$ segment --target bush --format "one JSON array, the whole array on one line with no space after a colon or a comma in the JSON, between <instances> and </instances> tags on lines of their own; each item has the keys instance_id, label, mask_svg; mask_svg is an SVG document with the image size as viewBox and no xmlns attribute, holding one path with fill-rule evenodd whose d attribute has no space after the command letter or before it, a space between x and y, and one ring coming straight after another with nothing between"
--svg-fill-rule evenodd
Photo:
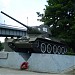
<instances>
[{"instance_id":1,"label":"bush","mask_svg":"<svg viewBox=\"0 0 75 75\"><path fill-rule=\"evenodd\" d=\"M73 48L69 48L67 53L65 54L68 55L75 55L75 54L72 49Z\"/></svg>"},{"instance_id":2,"label":"bush","mask_svg":"<svg viewBox=\"0 0 75 75\"><path fill-rule=\"evenodd\" d=\"M5 48L3 46L0 40L0 51Z\"/></svg>"}]
</instances>

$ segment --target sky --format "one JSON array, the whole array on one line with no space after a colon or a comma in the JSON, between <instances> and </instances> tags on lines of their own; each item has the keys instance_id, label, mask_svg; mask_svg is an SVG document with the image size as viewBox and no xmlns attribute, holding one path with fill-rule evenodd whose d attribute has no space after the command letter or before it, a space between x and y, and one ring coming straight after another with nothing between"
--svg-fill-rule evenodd
<instances>
[{"instance_id":1,"label":"sky","mask_svg":"<svg viewBox=\"0 0 75 75\"><path fill-rule=\"evenodd\" d=\"M13 17L26 25L31 26L39 26L39 25L44 23L42 22L37 21L37 19L39 19L36 13L37 12L44 13L44 10L42 9L44 9L46 4L48 3L46 1L48 0L0 0L0 11L2 11ZM24 27L11 19L0 13L0 23L2 23L14 26L15 28L15 26L20 27ZM1 37L0 39L2 39L0 41L3 42L4 42L4 38ZM28 20L27 18L28 16Z\"/></svg>"},{"instance_id":2,"label":"sky","mask_svg":"<svg viewBox=\"0 0 75 75\"><path fill-rule=\"evenodd\" d=\"M2 11L3 11L13 17L27 25L32 26L36 26L37 24L37 26L41 24L43 23L38 21L37 22L38 17L36 13L36 12L40 12L43 13L44 12L43 9L44 9L46 4L48 3L46 1L48 0L0 0L3 5L2 9L1 7ZM20 26L22 25L18 25L19 24L15 22L9 18L3 15L1 15L3 18L3 22L2 20L3 24L5 19L5 23L10 25L14 25L15 26L16 25ZM27 18L28 16L28 20Z\"/></svg>"}]
</instances>

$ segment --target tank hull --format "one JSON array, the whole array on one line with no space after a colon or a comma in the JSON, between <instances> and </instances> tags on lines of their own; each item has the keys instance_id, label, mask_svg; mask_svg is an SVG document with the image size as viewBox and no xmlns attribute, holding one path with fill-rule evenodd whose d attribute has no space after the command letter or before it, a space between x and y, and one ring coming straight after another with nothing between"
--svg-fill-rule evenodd
<instances>
[{"instance_id":1,"label":"tank hull","mask_svg":"<svg viewBox=\"0 0 75 75\"><path fill-rule=\"evenodd\" d=\"M13 50L17 52L24 52L27 53L25 52L29 53L27 52L32 53L42 53L55 54L65 54L67 51L67 46L64 44L60 42L53 41L49 39L40 38L36 38L34 41L30 41L26 42L26 41L19 42L19 39L17 42L17 40L14 42L8 42L9 47Z\"/></svg>"}]
</instances>

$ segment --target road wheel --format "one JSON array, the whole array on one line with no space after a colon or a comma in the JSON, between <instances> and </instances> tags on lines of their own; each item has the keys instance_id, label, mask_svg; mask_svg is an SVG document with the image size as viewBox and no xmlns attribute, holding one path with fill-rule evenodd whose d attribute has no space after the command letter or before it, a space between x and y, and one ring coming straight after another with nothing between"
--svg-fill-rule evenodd
<instances>
[{"instance_id":1,"label":"road wheel","mask_svg":"<svg viewBox=\"0 0 75 75\"><path fill-rule=\"evenodd\" d=\"M51 53L52 51L52 47L49 43L47 46L47 53Z\"/></svg>"},{"instance_id":2,"label":"road wheel","mask_svg":"<svg viewBox=\"0 0 75 75\"><path fill-rule=\"evenodd\" d=\"M58 50L57 53L60 54L62 53L62 47L60 46L58 46Z\"/></svg>"},{"instance_id":3,"label":"road wheel","mask_svg":"<svg viewBox=\"0 0 75 75\"><path fill-rule=\"evenodd\" d=\"M46 52L46 44L45 43L41 43L41 52L44 53Z\"/></svg>"},{"instance_id":4,"label":"road wheel","mask_svg":"<svg viewBox=\"0 0 75 75\"><path fill-rule=\"evenodd\" d=\"M57 46L55 45L53 45L53 54L56 54L57 52Z\"/></svg>"}]
</instances>

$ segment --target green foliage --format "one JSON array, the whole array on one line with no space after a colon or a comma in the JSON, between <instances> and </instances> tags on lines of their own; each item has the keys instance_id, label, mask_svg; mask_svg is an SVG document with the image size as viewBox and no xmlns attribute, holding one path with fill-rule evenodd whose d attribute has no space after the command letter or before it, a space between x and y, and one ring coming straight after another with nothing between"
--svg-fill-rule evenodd
<instances>
[{"instance_id":1,"label":"green foliage","mask_svg":"<svg viewBox=\"0 0 75 75\"><path fill-rule=\"evenodd\" d=\"M1 42L0 43L0 51L4 48Z\"/></svg>"},{"instance_id":2,"label":"green foliage","mask_svg":"<svg viewBox=\"0 0 75 75\"><path fill-rule=\"evenodd\" d=\"M62 38L65 39L65 40L70 47L75 50L75 0L47 0L47 3L49 4L45 5L46 8L44 10L44 14L42 14L42 17L40 13L39 14L40 18L41 17L40 21L44 22L44 24L48 25L50 27L51 26L52 33L54 37Z\"/></svg>"},{"instance_id":3,"label":"green foliage","mask_svg":"<svg viewBox=\"0 0 75 75\"><path fill-rule=\"evenodd\" d=\"M72 49L73 48L69 48L67 53L65 54L68 55L75 55L75 54Z\"/></svg>"}]
</instances>

